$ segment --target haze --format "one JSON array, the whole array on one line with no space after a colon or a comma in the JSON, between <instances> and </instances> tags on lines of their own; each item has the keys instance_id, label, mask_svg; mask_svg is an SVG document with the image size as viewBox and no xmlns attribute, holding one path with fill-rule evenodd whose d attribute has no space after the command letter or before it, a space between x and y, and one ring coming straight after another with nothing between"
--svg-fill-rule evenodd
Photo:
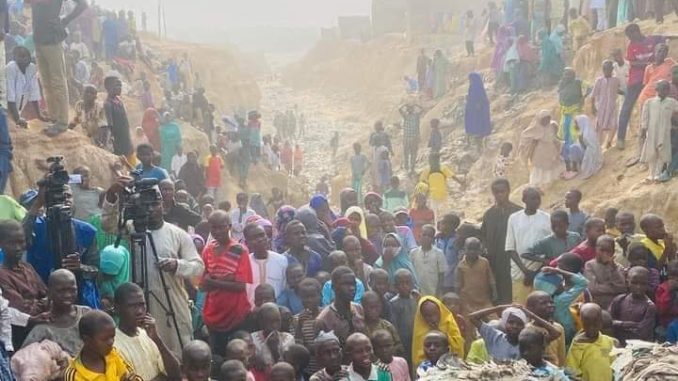
<instances>
[{"instance_id":1,"label":"haze","mask_svg":"<svg viewBox=\"0 0 678 381\"><path fill-rule=\"evenodd\" d=\"M212 43L231 42L242 48L243 33L255 33L261 26L262 30L299 29L312 29L318 32L320 27L335 26L337 15L370 15L371 0L162 0L164 4L168 35L173 38L198 42ZM108 9L130 9L136 11L138 21L142 10L148 14L148 28L153 31L157 30L157 14L158 0L97 0L96 3ZM261 32L268 34L274 39L276 34Z\"/></svg>"}]
</instances>

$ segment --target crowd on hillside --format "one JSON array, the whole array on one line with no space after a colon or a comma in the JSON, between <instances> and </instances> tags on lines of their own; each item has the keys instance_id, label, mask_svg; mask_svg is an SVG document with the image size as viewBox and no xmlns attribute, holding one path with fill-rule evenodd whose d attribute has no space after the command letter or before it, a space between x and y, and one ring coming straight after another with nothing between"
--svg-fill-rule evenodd
<instances>
[{"instance_id":1,"label":"crowd on hillside","mask_svg":"<svg viewBox=\"0 0 678 381\"><path fill-rule=\"evenodd\" d=\"M121 156L113 184L92 184L92 169L82 165L73 171L82 181L65 187L64 203L73 212L74 253L54 253L45 210L47 188L42 183L15 198L0 194L0 380L56 380L321 381L408 381L426 377L450 356L477 364L522 361L533 376L561 380L613 380L613 349L635 340L676 344L678 340L678 250L660 215L634 216L621 205L595 217L579 209L583 194L575 188L564 195L566 209L542 210L540 190L529 185L522 192L522 207L510 201L510 143L503 143L490 189L495 202L476 225L450 212L449 180L466 183L439 159L444 141L437 118L430 122L428 165L417 171L423 108L409 103L399 109L403 122L402 170L418 180L412 192L403 189L390 161L395 154L390 135L378 121L367 143L355 142L350 160L352 186L339 192L340 208L331 207L326 176L306 205L290 206L282 189L274 188L268 201L260 194L239 193L234 200L226 200L221 173L229 165L244 186L252 163L299 174L304 159L290 143L303 134L307 123L296 109L274 116L275 136L261 135L261 115L253 110L222 118L223 128L214 124L214 111L188 57L164 59L140 44L133 12L111 13L77 1L31 1L33 32L29 34L19 1L4 7L19 37L5 71L9 118L22 128L30 116L51 122L45 133L54 136L80 125L92 142ZM538 112L533 123L523 132L518 152L531 164L530 184L541 186L557 178L590 177L601 168L603 148L610 146L625 112L627 124L635 103L642 104L639 160L649 165L651 180L661 181L672 171L672 113L678 110L672 67L664 37L643 35L636 23L624 27L629 41L626 57L617 50L614 60L602 62L602 74L590 93L572 69L562 69L558 91L563 121L555 125L549 111ZM122 199L135 171L140 178L159 181L146 196L151 251L142 266L131 224L119 223ZM488 98L480 74L471 73L465 123L467 134L481 138L492 132ZM210 153L203 162L195 151L184 153L179 119L203 129L211 142ZM446 91L445 73L422 54L422 79L431 95ZM11 143L5 117L0 120L0 171L3 187L11 169ZM133 95L147 111L139 129L131 130L122 95ZM143 64L160 77L165 98L156 102ZM581 110L587 96L593 105L595 125ZM75 118L68 119L69 96L74 96ZM107 93L104 103L96 101L100 85ZM337 133L329 143L335 156L339 137ZM65 103L66 119L55 119ZM50 71L60 62L64 64L61 74ZM624 96L622 111L617 111L620 93ZM138 278L143 267L148 279Z\"/></svg>"}]
</instances>

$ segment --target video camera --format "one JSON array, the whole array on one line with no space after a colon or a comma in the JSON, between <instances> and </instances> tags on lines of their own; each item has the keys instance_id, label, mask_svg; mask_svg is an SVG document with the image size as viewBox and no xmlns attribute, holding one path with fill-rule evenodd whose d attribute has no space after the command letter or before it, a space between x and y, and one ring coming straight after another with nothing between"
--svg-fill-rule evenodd
<instances>
[{"instance_id":1,"label":"video camera","mask_svg":"<svg viewBox=\"0 0 678 381\"><path fill-rule=\"evenodd\" d=\"M133 221L136 231L140 232L145 231L147 227L150 207L155 203L162 200L156 187L159 182L157 179L150 178L146 179L141 179L141 170L137 170L130 173L134 179L131 185L125 188L122 195L123 221Z\"/></svg>"},{"instance_id":2,"label":"video camera","mask_svg":"<svg viewBox=\"0 0 678 381\"><path fill-rule=\"evenodd\" d=\"M47 157L47 163L52 163L49 167L49 171L45 179L39 181L38 184L41 187L45 187L45 207L49 208L56 205L64 204L65 199L64 192L71 179L68 172L62 163L65 157L61 156Z\"/></svg>"}]
</instances>

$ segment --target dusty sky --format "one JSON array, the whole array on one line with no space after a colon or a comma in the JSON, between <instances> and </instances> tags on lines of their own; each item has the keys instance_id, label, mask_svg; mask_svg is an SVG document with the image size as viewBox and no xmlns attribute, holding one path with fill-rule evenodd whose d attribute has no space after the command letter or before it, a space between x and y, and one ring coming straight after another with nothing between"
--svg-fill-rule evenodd
<instances>
[{"instance_id":1,"label":"dusty sky","mask_svg":"<svg viewBox=\"0 0 678 381\"><path fill-rule=\"evenodd\" d=\"M96 3L110 9L132 9L138 11L144 10L148 13L150 24L155 25L158 1L163 1L169 30L176 23L180 23L183 28L203 28L207 25L219 25L223 27L280 26L289 27L312 27L331 26L336 23L336 17L340 15L370 15L371 0L140 0L96 0Z\"/></svg>"}]
</instances>

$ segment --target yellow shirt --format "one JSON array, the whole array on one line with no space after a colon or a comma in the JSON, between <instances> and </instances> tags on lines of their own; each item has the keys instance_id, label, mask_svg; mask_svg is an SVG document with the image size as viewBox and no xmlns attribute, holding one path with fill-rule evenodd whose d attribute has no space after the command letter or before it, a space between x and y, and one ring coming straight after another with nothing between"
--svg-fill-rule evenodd
<instances>
[{"instance_id":1,"label":"yellow shirt","mask_svg":"<svg viewBox=\"0 0 678 381\"><path fill-rule=\"evenodd\" d=\"M455 175L454 173L449 167L441 165L440 172L431 173L430 168L425 170L420 177L420 181L428 183L429 187L429 198L435 201L446 201L448 196L447 185L447 180Z\"/></svg>"},{"instance_id":2,"label":"yellow shirt","mask_svg":"<svg viewBox=\"0 0 678 381\"><path fill-rule=\"evenodd\" d=\"M646 237L640 240L640 242L649 250L650 250L657 260L659 260L663 253L665 248L664 240L660 240L656 243L648 238Z\"/></svg>"},{"instance_id":3,"label":"yellow shirt","mask_svg":"<svg viewBox=\"0 0 678 381\"><path fill-rule=\"evenodd\" d=\"M105 358L105 374L95 372L87 368L83 365L79 356L72 360L65 372L64 381L121 381L125 375L132 375L125 379L127 381L144 381L141 377L133 375L134 370L119 354L114 348Z\"/></svg>"},{"instance_id":4,"label":"yellow shirt","mask_svg":"<svg viewBox=\"0 0 678 381\"><path fill-rule=\"evenodd\" d=\"M612 380L613 374L611 367L613 360L611 352L614 346L614 339L601 333L596 341L591 343L585 342L578 342L578 339L583 339L583 332L580 332L573 340L567 356L566 365L574 374L581 377L583 381L605 381Z\"/></svg>"},{"instance_id":5,"label":"yellow shirt","mask_svg":"<svg viewBox=\"0 0 678 381\"><path fill-rule=\"evenodd\" d=\"M135 336L129 336L117 328L114 345L120 356L132 366L137 374L145 380L154 380L157 376L166 374L161 354L157 346L144 329L138 328L138 334Z\"/></svg>"},{"instance_id":6,"label":"yellow shirt","mask_svg":"<svg viewBox=\"0 0 678 381\"><path fill-rule=\"evenodd\" d=\"M465 361L472 363L477 364L482 364L490 361L491 359L487 351L484 340L481 338L472 342L468 353Z\"/></svg>"}]
</instances>

